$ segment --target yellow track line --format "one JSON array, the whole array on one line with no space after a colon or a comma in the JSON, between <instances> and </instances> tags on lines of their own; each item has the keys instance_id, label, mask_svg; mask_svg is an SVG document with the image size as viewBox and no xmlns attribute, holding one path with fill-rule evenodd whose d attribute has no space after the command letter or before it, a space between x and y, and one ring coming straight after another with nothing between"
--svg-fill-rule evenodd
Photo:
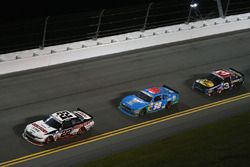
<instances>
[{"instance_id":1,"label":"yellow track line","mask_svg":"<svg viewBox=\"0 0 250 167\"><path fill-rule=\"evenodd\" d=\"M197 107L190 109L185 110L180 112L162 117L147 121L137 124L126 127L108 132L79 141L68 144L54 148L39 152L25 156L8 161L1 163L0 162L0 166L8 166L17 164L37 158L41 157L58 152L79 146L85 144L100 140L128 132L137 129L156 124L165 121L187 115L207 109L225 104L239 100L249 97L250 97L250 93L246 93L241 95L226 99L220 101L207 104Z\"/></svg>"}]
</instances>

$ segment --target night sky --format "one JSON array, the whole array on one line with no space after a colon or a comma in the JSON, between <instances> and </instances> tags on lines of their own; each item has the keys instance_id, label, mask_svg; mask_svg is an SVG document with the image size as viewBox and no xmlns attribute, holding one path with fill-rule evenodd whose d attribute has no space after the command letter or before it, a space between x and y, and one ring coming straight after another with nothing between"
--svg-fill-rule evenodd
<instances>
[{"instance_id":1,"label":"night sky","mask_svg":"<svg viewBox=\"0 0 250 167\"><path fill-rule=\"evenodd\" d=\"M131 6L141 4L149 3L153 1L156 2L165 1L163 0L91 0L73 1L75 0L67 1L52 0L50 1L41 1L35 0L31 1L21 0L17 1L9 0L7 3L1 4L1 11L0 16L1 22L10 22L18 20L29 19L50 16L61 15L75 13L80 13L92 11L96 11L100 10L104 8L118 8L126 6ZM178 1L180 0L176 0L174 1Z\"/></svg>"},{"instance_id":2,"label":"night sky","mask_svg":"<svg viewBox=\"0 0 250 167\"><path fill-rule=\"evenodd\" d=\"M185 3L193 1L191 0L80 0L82 1L76 0L67 0L69 1L61 0L34 0L30 1L26 0L9 0L7 1L1 2L0 9L0 23L7 22L12 22L18 20L28 20L34 18L44 18L47 16L64 15L76 13L83 13L91 11L99 11L102 9L119 8L127 6L131 6L150 3L151 2L167 2L170 4L178 4ZM240 3L245 4L243 3L249 2L245 6L249 4L250 0L231 0L231 4ZM200 3L202 3L209 0L194 0ZM229 0L220 0L225 4ZM211 1L217 2L215 0L210 0Z\"/></svg>"}]
</instances>

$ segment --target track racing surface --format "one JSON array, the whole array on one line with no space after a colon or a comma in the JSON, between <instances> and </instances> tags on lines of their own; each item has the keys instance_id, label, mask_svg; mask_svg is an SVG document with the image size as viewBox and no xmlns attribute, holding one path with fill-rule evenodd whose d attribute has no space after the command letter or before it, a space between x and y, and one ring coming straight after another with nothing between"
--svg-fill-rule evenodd
<instances>
[{"instance_id":1,"label":"track racing surface","mask_svg":"<svg viewBox=\"0 0 250 167\"><path fill-rule=\"evenodd\" d=\"M102 156L170 135L185 129L195 127L210 121L223 118L241 112L249 112L250 91L250 31L235 33L217 36L205 39L185 42L172 45L166 45L97 58L46 68L2 76L0 78L0 166L9 166L13 165L22 166L43 166L47 165L54 166L75 166ZM96 125L90 133L82 136L56 142L44 147L37 147L24 140L21 135L26 125L56 111L65 109L73 110L79 107L94 116ZM140 118L131 118L122 114L117 108L120 101L123 97L138 90L153 86L160 86L164 84L180 91L180 103L167 111L166 110ZM245 74L245 85L239 89L223 93L219 96L208 97L191 89L192 81L215 69L233 67Z\"/></svg>"}]
</instances>

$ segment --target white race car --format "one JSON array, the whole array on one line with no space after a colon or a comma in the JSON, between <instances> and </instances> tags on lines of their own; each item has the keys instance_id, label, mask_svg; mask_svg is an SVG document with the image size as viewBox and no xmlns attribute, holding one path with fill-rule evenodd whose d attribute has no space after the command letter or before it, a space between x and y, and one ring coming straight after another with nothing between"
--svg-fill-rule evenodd
<instances>
[{"instance_id":1,"label":"white race car","mask_svg":"<svg viewBox=\"0 0 250 167\"><path fill-rule=\"evenodd\" d=\"M24 130L23 135L24 139L25 139L33 144L40 146L42 146L45 144L56 141L60 139L78 135L83 134L91 129L94 125L94 123L93 116L85 112L79 108L78 107L76 111L69 111L65 110L63 111L59 111L50 115L44 119L28 124Z\"/></svg>"}]
</instances>

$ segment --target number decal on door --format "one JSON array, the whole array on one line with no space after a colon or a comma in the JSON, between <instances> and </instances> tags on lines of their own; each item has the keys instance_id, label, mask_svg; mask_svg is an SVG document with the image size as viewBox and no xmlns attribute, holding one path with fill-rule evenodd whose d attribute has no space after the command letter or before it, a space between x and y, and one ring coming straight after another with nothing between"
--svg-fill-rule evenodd
<instances>
[{"instance_id":1,"label":"number decal on door","mask_svg":"<svg viewBox=\"0 0 250 167\"><path fill-rule=\"evenodd\" d=\"M153 110L157 110L161 108L162 102L155 102L154 105Z\"/></svg>"},{"instance_id":2,"label":"number decal on door","mask_svg":"<svg viewBox=\"0 0 250 167\"><path fill-rule=\"evenodd\" d=\"M61 137L64 137L69 136L72 130L72 128L68 129L66 129L62 131Z\"/></svg>"},{"instance_id":3,"label":"number decal on door","mask_svg":"<svg viewBox=\"0 0 250 167\"><path fill-rule=\"evenodd\" d=\"M225 89L229 89L230 88L229 83L225 82L227 83L224 83L223 88Z\"/></svg>"}]
</instances>

